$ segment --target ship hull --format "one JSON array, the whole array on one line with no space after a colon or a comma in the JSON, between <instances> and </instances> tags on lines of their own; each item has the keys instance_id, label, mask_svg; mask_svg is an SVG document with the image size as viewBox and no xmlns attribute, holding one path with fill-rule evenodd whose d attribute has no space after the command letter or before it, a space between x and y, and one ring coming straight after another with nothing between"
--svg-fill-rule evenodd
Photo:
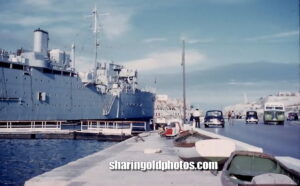
<instances>
[{"instance_id":1,"label":"ship hull","mask_svg":"<svg viewBox=\"0 0 300 186\"><path fill-rule=\"evenodd\" d=\"M134 92L121 92L119 96L115 96L110 94L102 94L94 90L93 86L89 87L84 85L79 77L70 72L59 71L55 71L43 68L35 68L31 67L29 71L22 65L15 68L11 64L4 62L0 62L0 121L35 120L81 120L88 119L111 120L149 120L153 118L154 98L154 94L138 90ZM41 100L41 94L45 97Z\"/></svg>"}]
</instances>

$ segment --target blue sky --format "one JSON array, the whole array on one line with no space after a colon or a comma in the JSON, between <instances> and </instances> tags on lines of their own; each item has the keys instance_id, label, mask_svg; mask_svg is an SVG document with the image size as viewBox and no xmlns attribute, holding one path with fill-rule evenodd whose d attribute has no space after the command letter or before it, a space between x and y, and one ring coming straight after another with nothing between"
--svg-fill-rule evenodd
<instances>
[{"instance_id":1,"label":"blue sky","mask_svg":"<svg viewBox=\"0 0 300 186\"><path fill-rule=\"evenodd\" d=\"M181 38L186 39L187 43L187 71L191 72L199 70L211 69L232 64L241 64L258 62L262 61L274 63L299 64L299 5L297 0L158 0L147 1L143 0L103 0L99 1L83 0L25 0L21 1L17 0L0 0L0 48L12 50L20 47L32 49L32 31L40 27L50 32L50 47L69 50L72 42L76 43L77 52L76 63L79 70L89 70L93 63L93 54L91 25L92 21L89 15L96 4L100 12L107 14L100 17L101 22L100 39L101 43L100 56L102 61L112 60L116 63L120 63L133 68L137 68L142 79L142 87L151 86L151 82L154 78L166 73L180 75ZM207 97L207 100L216 100L211 102L214 106L226 104L235 103L240 101L236 98L215 96L213 90L205 90L200 97ZM262 94L276 93L282 89L273 85L253 92L253 87L237 92L238 88L231 90L242 97L242 91L249 91L253 98ZM175 89L170 91L165 87L157 87L158 92L166 93L179 98L182 91ZM190 101L201 105L201 99L197 97L197 88L190 87ZM297 90L297 79L286 80L294 83L283 88L289 90ZM282 73L290 73L283 68Z\"/></svg>"}]
</instances>

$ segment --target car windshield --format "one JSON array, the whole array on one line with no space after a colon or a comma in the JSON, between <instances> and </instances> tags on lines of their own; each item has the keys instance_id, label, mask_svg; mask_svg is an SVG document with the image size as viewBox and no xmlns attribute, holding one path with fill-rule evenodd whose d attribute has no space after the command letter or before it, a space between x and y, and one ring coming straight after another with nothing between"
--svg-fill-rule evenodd
<instances>
[{"instance_id":1,"label":"car windshield","mask_svg":"<svg viewBox=\"0 0 300 186\"><path fill-rule=\"evenodd\" d=\"M218 111L210 111L206 113L206 116L211 116L215 117L222 116L222 112Z\"/></svg>"},{"instance_id":2,"label":"car windshield","mask_svg":"<svg viewBox=\"0 0 300 186\"><path fill-rule=\"evenodd\" d=\"M257 115L256 112L248 112L247 115L252 116L256 116Z\"/></svg>"}]
</instances>

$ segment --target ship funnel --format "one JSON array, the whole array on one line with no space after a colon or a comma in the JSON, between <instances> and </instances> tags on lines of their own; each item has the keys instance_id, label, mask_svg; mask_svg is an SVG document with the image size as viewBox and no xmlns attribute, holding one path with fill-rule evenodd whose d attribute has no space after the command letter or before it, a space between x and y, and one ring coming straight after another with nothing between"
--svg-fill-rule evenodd
<instances>
[{"instance_id":1,"label":"ship funnel","mask_svg":"<svg viewBox=\"0 0 300 186\"><path fill-rule=\"evenodd\" d=\"M39 28L34 31L34 47L33 51L36 52L42 53L45 57L47 56L48 48L48 42L49 38L48 36L48 32L45 31L40 29L41 28Z\"/></svg>"}]
</instances>

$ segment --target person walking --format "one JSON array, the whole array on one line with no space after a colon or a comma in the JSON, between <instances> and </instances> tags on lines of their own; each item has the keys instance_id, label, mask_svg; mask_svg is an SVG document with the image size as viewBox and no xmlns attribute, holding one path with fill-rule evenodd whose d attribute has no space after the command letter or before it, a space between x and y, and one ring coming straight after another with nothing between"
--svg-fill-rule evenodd
<instances>
[{"instance_id":1,"label":"person walking","mask_svg":"<svg viewBox=\"0 0 300 186\"><path fill-rule=\"evenodd\" d=\"M234 110L232 110L231 115L231 124L235 123L234 122L235 117L235 113Z\"/></svg>"},{"instance_id":2,"label":"person walking","mask_svg":"<svg viewBox=\"0 0 300 186\"><path fill-rule=\"evenodd\" d=\"M190 113L190 120L189 120L191 125L193 125L194 117L193 118L193 113Z\"/></svg>"},{"instance_id":3,"label":"person walking","mask_svg":"<svg viewBox=\"0 0 300 186\"><path fill-rule=\"evenodd\" d=\"M193 117L195 121L196 125L196 128L200 128L200 113L199 109L196 109L193 113Z\"/></svg>"},{"instance_id":4,"label":"person walking","mask_svg":"<svg viewBox=\"0 0 300 186\"><path fill-rule=\"evenodd\" d=\"M230 125L231 119L231 111L228 111L228 122Z\"/></svg>"}]
</instances>

